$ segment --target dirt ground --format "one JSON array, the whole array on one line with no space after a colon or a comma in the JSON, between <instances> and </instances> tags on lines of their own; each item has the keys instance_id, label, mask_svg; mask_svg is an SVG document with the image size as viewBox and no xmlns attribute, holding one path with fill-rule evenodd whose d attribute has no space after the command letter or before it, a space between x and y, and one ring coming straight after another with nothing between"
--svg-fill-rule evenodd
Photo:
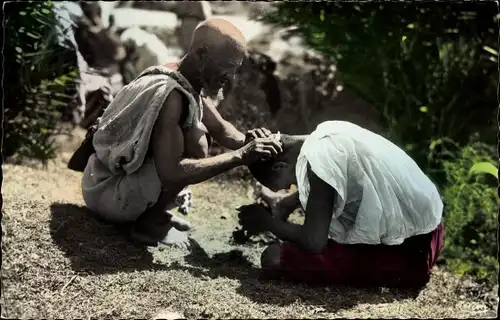
<instances>
[{"instance_id":1,"label":"dirt ground","mask_svg":"<svg viewBox=\"0 0 500 320\"><path fill-rule=\"evenodd\" d=\"M94 218L83 206L80 190L80 174L66 170L65 164L71 154L65 153L45 169L22 165L4 165L2 240L2 317L9 318L169 318L322 318L354 317L359 318L405 318L414 317L437 318L479 318L495 316L496 300L485 298L476 284L456 277L436 268L429 286L416 296L410 293L386 290L366 290L337 287L308 287L304 285L260 280L258 269L259 255L266 244L258 241L245 246L233 245L230 234L237 225L235 207L252 202L249 182L219 179L194 186L195 207L189 218L197 226L191 235L197 244L191 253L168 247L142 247L129 242L120 228Z\"/></svg>"},{"instance_id":2,"label":"dirt ground","mask_svg":"<svg viewBox=\"0 0 500 320\"><path fill-rule=\"evenodd\" d=\"M131 243L120 228L96 219L83 205L80 188L81 174L65 169L71 153L64 153L46 168L24 165L4 165L2 237L2 275L1 318L190 318L474 318L495 317L498 300L485 288L467 279L457 277L437 268L427 288L418 294L384 289L367 290L338 287L309 287L304 285L259 280L259 256L267 244L261 240L244 246L232 244L231 233L237 225L235 208L252 202L251 183L237 178L246 177L244 170L235 170L218 178L192 187L195 208L188 218L197 226L192 233L194 249L191 253L168 247L145 247ZM297 111L298 97L284 93L283 104L276 126L290 133L309 129L295 118L309 118L311 127L321 119L337 119L342 114L350 114L343 119L370 126L373 117L365 106L349 96L339 96L336 106L327 101L305 116ZM265 99L257 87L255 72L242 79L243 83L253 80L255 87L246 87L243 99L254 102L241 105L241 109L222 108L223 116L241 128L255 124L269 126L277 120L256 111L256 106L265 105ZM240 2L219 2L212 4L215 14L245 14ZM284 84L288 91L296 93L297 81ZM70 151L78 146L61 140ZM258 16L260 3L249 9Z\"/></svg>"}]
</instances>

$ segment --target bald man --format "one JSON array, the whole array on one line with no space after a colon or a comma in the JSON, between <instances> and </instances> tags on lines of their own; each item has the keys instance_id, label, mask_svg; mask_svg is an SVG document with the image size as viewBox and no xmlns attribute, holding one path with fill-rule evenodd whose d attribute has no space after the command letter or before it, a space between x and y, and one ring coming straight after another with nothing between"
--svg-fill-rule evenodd
<instances>
[{"instance_id":1,"label":"bald man","mask_svg":"<svg viewBox=\"0 0 500 320\"><path fill-rule=\"evenodd\" d=\"M187 233L191 226L189 222L168 212L176 197L186 186L199 183L238 166L251 164L261 158L275 156L282 151L280 142L275 139L267 129L256 129L243 134L222 118L216 108L217 104L230 89L237 69L241 65L246 53L246 43L242 33L227 20L212 18L201 23L194 32L189 50L180 62L146 69L141 75L121 90L103 114L92 140L95 154L91 155L85 168L82 183L83 197L88 207L103 217L116 222L128 222L132 224L131 237L149 245L161 243L186 247L189 243ZM213 157L207 157L210 137L232 151Z\"/></svg>"}]
</instances>

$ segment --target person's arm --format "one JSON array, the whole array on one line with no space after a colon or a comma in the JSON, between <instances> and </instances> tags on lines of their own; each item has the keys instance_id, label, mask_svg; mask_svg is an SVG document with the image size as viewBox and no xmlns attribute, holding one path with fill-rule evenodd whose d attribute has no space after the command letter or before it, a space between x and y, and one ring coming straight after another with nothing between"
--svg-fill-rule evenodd
<instances>
[{"instance_id":1,"label":"person's arm","mask_svg":"<svg viewBox=\"0 0 500 320\"><path fill-rule=\"evenodd\" d=\"M293 212L300 206L300 202L299 195L297 191L294 192L281 199L279 203L278 202L277 214L276 218L277 218L283 221L286 221Z\"/></svg>"},{"instance_id":2,"label":"person's arm","mask_svg":"<svg viewBox=\"0 0 500 320\"><path fill-rule=\"evenodd\" d=\"M182 108L182 98L179 92L173 91L169 96L161 110L153 131L151 144L153 157L158 174L163 186L184 186L199 183L231 169L237 166L256 160L260 157L276 155L282 149L278 142L272 141L272 139L253 141L242 148L238 150L219 155L214 157L202 159L189 159L183 158L184 150L184 140L183 133L179 125Z\"/></svg>"},{"instance_id":3,"label":"person's arm","mask_svg":"<svg viewBox=\"0 0 500 320\"><path fill-rule=\"evenodd\" d=\"M282 240L292 242L306 250L313 253L322 253L328 242L328 238L329 228L332 218L334 204L336 192L332 187L320 179L309 169L308 171L310 186L310 192L307 204L305 216L305 221L303 225L299 225L283 221L279 219L271 219L269 223L269 230L275 235Z\"/></svg>"},{"instance_id":4,"label":"person's arm","mask_svg":"<svg viewBox=\"0 0 500 320\"><path fill-rule=\"evenodd\" d=\"M220 114L211 100L207 98L203 99L204 107L203 123L204 123L208 130L210 135L219 143L224 147L233 150L240 148L244 145L246 139L245 134L241 132L237 129L229 122L224 119Z\"/></svg>"}]
</instances>

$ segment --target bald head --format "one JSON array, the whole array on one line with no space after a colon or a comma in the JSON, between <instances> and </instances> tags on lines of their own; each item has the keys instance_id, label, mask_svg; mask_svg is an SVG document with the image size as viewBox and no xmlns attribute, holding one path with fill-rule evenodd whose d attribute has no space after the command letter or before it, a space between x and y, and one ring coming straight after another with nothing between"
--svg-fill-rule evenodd
<instances>
[{"instance_id":1,"label":"bald head","mask_svg":"<svg viewBox=\"0 0 500 320\"><path fill-rule=\"evenodd\" d=\"M246 41L240 30L230 22L224 19L218 18L209 18L198 25L194 31L191 42L190 50L196 50L200 48L206 48L219 51L220 50L238 51L244 54L246 53Z\"/></svg>"},{"instance_id":2,"label":"bald head","mask_svg":"<svg viewBox=\"0 0 500 320\"><path fill-rule=\"evenodd\" d=\"M198 25L193 33L191 43L185 58L186 64L186 68L197 69L196 71L198 80L187 80L201 82L201 86L207 95L214 97L220 96L223 91L229 92L237 70L241 65L247 53L246 46L246 41L240 30L229 21L219 18L209 18Z\"/></svg>"}]
</instances>

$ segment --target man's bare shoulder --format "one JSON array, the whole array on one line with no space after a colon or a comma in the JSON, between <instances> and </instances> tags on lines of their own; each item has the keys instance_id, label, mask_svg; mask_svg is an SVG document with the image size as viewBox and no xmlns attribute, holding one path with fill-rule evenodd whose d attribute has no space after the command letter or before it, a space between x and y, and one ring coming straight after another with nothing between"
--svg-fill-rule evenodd
<instances>
[{"instance_id":1,"label":"man's bare shoulder","mask_svg":"<svg viewBox=\"0 0 500 320\"><path fill-rule=\"evenodd\" d=\"M183 109L183 98L182 93L175 89L168 95L168 96L163 105L160 111L158 118L158 122L166 124L170 124L170 125L174 123L178 125L180 120Z\"/></svg>"}]
</instances>

